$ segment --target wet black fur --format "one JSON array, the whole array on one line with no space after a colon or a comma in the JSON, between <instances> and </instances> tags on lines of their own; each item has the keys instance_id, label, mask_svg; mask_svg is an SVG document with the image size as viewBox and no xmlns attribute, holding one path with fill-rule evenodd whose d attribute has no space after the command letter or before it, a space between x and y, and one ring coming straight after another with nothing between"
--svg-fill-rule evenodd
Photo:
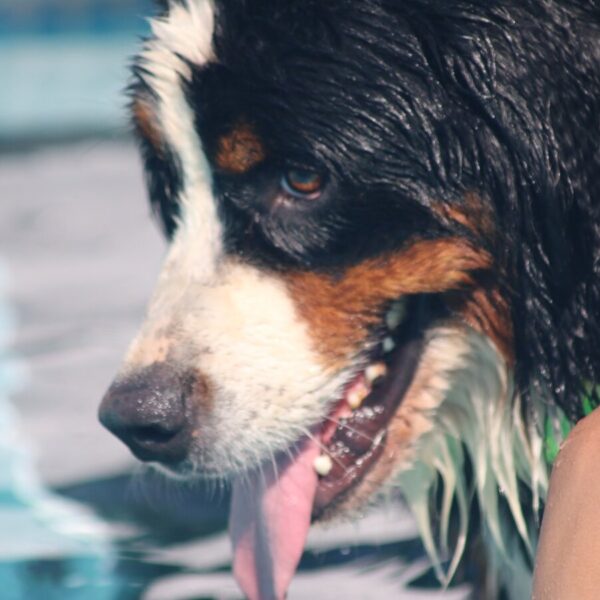
<instances>
[{"instance_id":1,"label":"wet black fur","mask_svg":"<svg viewBox=\"0 0 600 600\"><path fill-rule=\"evenodd\" d=\"M216 138L242 119L255 127L267 147L267 162L241 177L215 171L215 188L226 227L229 250L273 268L335 270L403 244L408 238L462 235L493 254L496 266L488 282L499 281L512 306L518 385L525 398L534 393L560 404L574 421L581 416L582 384L600 381L600 3L595 0L364 0L231 0L219 3L215 41L216 63L197 69L185 90L210 159L215 153ZM177 165L167 148L160 156L145 144L152 200L162 215L168 234L175 228L176 196L181 183ZM442 202L460 206L468 192L474 192L488 204L498 233L480 239L463 227L444 224L431 209ZM321 200L290 202L274 210L272 200L278 193L281 174L287 167L300 165L320 171L327 181ZM133 93L145 93L137 82Z\"/></svg>"}]
</instances>

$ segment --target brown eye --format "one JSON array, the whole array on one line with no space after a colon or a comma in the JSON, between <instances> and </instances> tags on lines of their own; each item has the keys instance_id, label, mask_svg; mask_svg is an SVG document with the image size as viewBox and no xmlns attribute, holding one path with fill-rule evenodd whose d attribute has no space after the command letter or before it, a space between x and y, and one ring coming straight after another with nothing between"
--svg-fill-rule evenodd
<instances>
[{"instance_id":1,"label":"brown eye","mask_svg":"<svg viewBox=\"0 0 600 600\"><path fill-rule=\"evenodd\" d=\"M323 183L322 176L313 171L298 169L290 169L282 176L281 185L284 191L295 197L302 198L315 199L320 195Z\"/></svg>"}]
</instances>

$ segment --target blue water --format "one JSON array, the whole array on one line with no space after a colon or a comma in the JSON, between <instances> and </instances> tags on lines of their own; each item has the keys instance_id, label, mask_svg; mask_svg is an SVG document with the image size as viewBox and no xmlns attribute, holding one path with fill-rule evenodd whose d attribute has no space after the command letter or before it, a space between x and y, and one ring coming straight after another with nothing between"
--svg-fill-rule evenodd
<instances>
[{"instance_id":1,"label":"blue water","mask_svg":"<svg viewBox=\"0 0 600 600\"><path fill-rule=\"evenodd\" d=\"M93 35L111 34L117 32L144 31L141 15L147 15L154 10L152 0L121 0L117 2L108 0L80 0L75 3L62 0L17 0L0 4L0 36L14 38L22 35L51 36L60 36L75 32Z\"/></svg>"},{"instance_id":2,"label":"blue water","mask_svg":"<svg viewBox=\"0 0 600 600\"><path fill-rule=\"evenodd\" d=\"M152 0L84 0L66 2L62 0L26 0L0 1L0 72L2 76L2 90L0 94L0 143L4 151L24 141L67 139L92 135L123 136L128 130L124 93L128 80L128 65L138 46L140 38L150 32L147 17L155 12Z\"/></svg>"},{"instance_id":3,"label":"blue water","mask_svg":"<svg viewBox=\"0 0 600 600\"><path fill-rule=\"evenodd\" d=\"M21 383L24 377L23 369L15 357L8 353L7 346L14 323L13 313L1 298L6 279L6 268L0 262L0 533L0 597L5 600L46 599L85 599L101 600L117 597L116 591L122 584L111 575L114 563L114 553L103 526L91 513L87 513L73 503L59 498L45 489L40 483L33 468L26 442L19 434L17 416L10 402L10 396Z\"/></svg>"},{"instance_id":4,"label":"blue water","mask_svg":"<svg viewBox=\"0 0 600 600\"><path fill-rule=\"evenodd\" d=\"M24 37L12 40L0 39L0 69L3 79L3 88L0 94L0 139L5 145L26 138L30 139L67 138L81 134L101 134L107 136L121 136L128 131L125 91L128 80L128 63L138 47L136 35L115 33L108 37L60 36L54 38Z\"/></svg>"}]
</instances>

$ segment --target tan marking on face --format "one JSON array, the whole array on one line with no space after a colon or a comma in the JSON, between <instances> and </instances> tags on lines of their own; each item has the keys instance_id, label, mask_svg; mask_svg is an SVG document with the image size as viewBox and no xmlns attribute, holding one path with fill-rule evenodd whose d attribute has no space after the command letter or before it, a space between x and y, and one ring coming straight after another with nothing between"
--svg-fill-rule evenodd
<instances>
[{"instance_id":1,"label":"tan marking on face","mask_svg":"<svg viewBox=\"0 0 600 600\"><path fill-rule=\"evenodd\" d=\"M503 297L497 289L487 290L483 288L478 288L466 295L450 294L447 299L448 306L462 317L463 321L476 331L483 334L491 340L502 355L507 364L512 367L514 363L513 329L508 301Z\"/></svg>"},{"instance_id":2,"label":"tan marking on face","mask_svg":"<svg viewBox=\"0 0 600 600\"><path fill-rule=\"evenodd\" d=\"M306 272L295 274L287 278L287 283L299 314L306 322L316 347L328 366L338 368L345 366L348 360L364 342L370 328L381 319L381 312L387 303L403 295L422 293L437 293L473 285L471 271L490 268L491 260L488 254L473 247L463 240L462 239L418 240L399 252L368 260L350 268L340 277Z\"/></svg>"},{"instance_id":3,"label":"tan marking on face","mask_svg":"<svg viewBox=\"0 0 600 600\"><path fill-rule=\"evenodd\" d=\"M235 174L243 174L261 162L265 159L266 153L263 143L252 126L247 123L243 122L235 126L231 131L224 135L218 140L217 151L215 159L217 166L225 171Z\"/></svg>"},{"instance_id":4,"label":"tan marking on face","mask_svg":"<svg viewBox=\"0 0 600 600\"><path fill-rule=\"evenodd\" d=\"M208 375L200 369L193 369L185 376L186 394L189 394L195 409L200 409L201 416L205 416L213 409L215 394L215 385ZM194 428L193 435L196 437L201 434L200 427Z\"/></svg>"},{"instance_id":5,"label":"tan marking on face","mask_svg":"<svg viewBox=\"0 0 600 600\"><path fill-rule=\"evenodd\" d=\"M134 121L140 132L156 150L161 150L163 142L156 116L149 102L141 98L136 98L133 104L132 110Z\"/></svg>"},{"instance_id":6,"label":"tan marking on face","mask_svg":"<svg viewBox=\"0 0 600 600\"><path fill-rule=\"evenodd\" d=\"M502 296L497 288L490 289L478 288L468 294L460 293L447 295L446 300L448 305L455 313L459 314L466 323L475 330L487 336L496 346L508 365L512 366L514 362L513 336L512 323L508 301ZM491 209L476 193L467 193L461 205L440 205L433 209L443 220L459 223L476 235L492 240L497 234Z\"/></svg>"},{"instance_id":7,"label":"tan marking on face","mask_svg":"<svg viewBox=\"0 0 600 600\"><path fill-rule=\"evenodd\" d=\"M489 238L495 234L495 226L491 207L484 202L477 194L471 192L466 194L461 204L448 205L450 204L433 205L433 210L443 221L453 221L461 225L477 235L480 235Z\"/></svg>"}]
</instances>

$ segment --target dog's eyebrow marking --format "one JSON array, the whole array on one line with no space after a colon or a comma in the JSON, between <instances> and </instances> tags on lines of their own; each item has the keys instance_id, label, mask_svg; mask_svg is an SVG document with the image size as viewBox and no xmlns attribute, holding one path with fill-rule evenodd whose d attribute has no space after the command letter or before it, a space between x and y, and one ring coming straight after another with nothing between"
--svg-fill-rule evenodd
<instances>
[{"instance_id":1,"label":"dog's eyebrow marking","mask_svg":"<svg viewBox=\"0 0 600 600\"><path fill-rule=\"evenodd\" d=\"M215 160L217 166L221 169L233 174L241 174L245 173L265 159L266 155L264 144L254 129L249 123L242 121L237 124L227 133L220 137L217 143L217 150Z\"/></svg>"},{"instance_id":2,"label":"dog's eyebrow marking","mask_svg":"<svg viewBox=\"0 0 600 600\"><path fill-rule=\"evenodd\" d=\"M475 234L485 236L489 238L496 235L494 220L491 207L486 204L475 192L470 192L465 195L462 203L458 205L442 204L432 206L433 212L444 221L449 221L457 223L461 225Z\"/></svg>"},{"instance_id":3,"label":"dog's eyebrow marking","mask_svg":"<svg viewBox=\"0 0 600 600\"><path fill-rule=\"evenodd\" d=\"M360 348L372 326L380 322L382 310L387 303L404 295L422 293L438 293L476 286L471 272L491 268L492 258L485 252L458 238L447 238L435 240L418 240L398 252L367 260L350 268L340 278L312 272L295 273L287 277L288 288L300 316L307 324L316 348L328 366L335 369L345 365L350 357Z\"/></svg>"},{"instance_id":4,"label":"dog's eyebrow marking","mask_svg":"<svg viewBox=\"0 0 600 600\"><path fill-rule=\"evenodd\" d=\"M156 150L161 150L163 143L162 136L160 132L155 112L148 101L138 97L132 102L132 112L134 121L140 133Z\"/></svg>"}]
</instances>

